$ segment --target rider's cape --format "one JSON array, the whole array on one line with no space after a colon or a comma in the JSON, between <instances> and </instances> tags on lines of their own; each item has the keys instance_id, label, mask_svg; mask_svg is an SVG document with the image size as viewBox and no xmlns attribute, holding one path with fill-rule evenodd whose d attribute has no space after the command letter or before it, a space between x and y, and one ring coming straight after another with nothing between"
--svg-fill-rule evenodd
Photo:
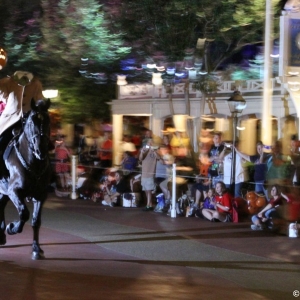
<instances>
[{"instance_id":1,"label":"rider's cape","mask_svg":"<svg viewBox=\"0 0 300 300\"><path fill-rule=\"evenodd\" d=\"M44 98L42 94L42 84L38 79L34 77L27 85L23 86L19 84L12 77L8 77L0 80L0 101L5 102L5 107L0 117L0 135L7 129L14 124L19 121L23 113L30 111L30 107L31 99L34 99L36 101L40 100Z\"/></svg>"}]
</instances>

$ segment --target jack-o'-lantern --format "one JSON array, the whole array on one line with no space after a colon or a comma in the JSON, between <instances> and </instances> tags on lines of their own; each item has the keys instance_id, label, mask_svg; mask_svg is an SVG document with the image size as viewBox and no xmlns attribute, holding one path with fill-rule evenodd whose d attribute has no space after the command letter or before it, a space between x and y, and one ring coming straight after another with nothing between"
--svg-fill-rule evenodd
<instances>
[{"instance_id":1,"label":"jack-o'-lantern","mask_svg":"<svg viewBox=\"0 0 300 300\"><path fill-rule=\"evenodd\" d=\"M257 207L264 207L266 204L266 198L263 196L258 196L256 202L255 202Z\"/></svg>"},{"instance_id":2,"label":"jack-o'-lantern","mask_svg":"<svg viewBox=\"0 0 300 300\"><path fill-rule=\"evenodd\" d=\"M2 70L5 66L7 62L7 55L6 51L2 48L0 46L0 70Z\"/></svg>"},{"instance_id":3,"label":"jack-o'-lantern","mask_svg":"<svg viewBox=\"0 0 300 300\"><path fill-rule=\"evenodd\" d=\"M249 191L251 192L247 192L246 197L247 202L249 206L254 207L256 207L256 204L255 203L257 199L257 194L253 191Z\"/></svg>"},{"instance_id":4,"label":"jack-o'-lantern","mask_svg":"<svg viewBox=\"0 0 300 300\"><path fill-rule=\"evenodd\" d=\"M258 213L258 208L257 207L249 206L248 205L248 210L250 215L253 215Z\"/></svg>"}]
</instances>

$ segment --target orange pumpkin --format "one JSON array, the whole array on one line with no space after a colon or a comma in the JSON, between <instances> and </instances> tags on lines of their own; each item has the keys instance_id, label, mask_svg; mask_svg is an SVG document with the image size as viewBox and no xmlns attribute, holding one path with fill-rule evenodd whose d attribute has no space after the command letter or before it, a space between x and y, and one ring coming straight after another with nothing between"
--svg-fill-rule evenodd
<instances>
[{"instance_id":1,"label":"orange pumpkin","mask_svg":"<svg viewBox=\"0 0 300 300\"><path fill-rule=\"evenodd\" d=\"M249 214L253 215L256 214L257 214L258 210L258 208L257 207L249 206L248 207Z\"/></svg>"},{"instance_id":2,"label":"orange pumpkin","mask_svg":"<svg viewBox=\"0 0 300 300\"><path fill-rule=\"evenodd\" d=\"M249 191L251 192L247 192L246 197L246 201L247 199L248 206L255 207L256 207L257 194L253 191Z\"/></svg>"},{"instance_id":3,"label":"orange pumpkin","mask_svg":"<svg viewBox=\"0 0 300 300\"><path fill-rule=\"evenodd\" d=\"M264 207L266 204L266 198L263 196L258 196L257 201L256 199L256 203L255 201L257 207Z\"/></svg>"}]
</instances>

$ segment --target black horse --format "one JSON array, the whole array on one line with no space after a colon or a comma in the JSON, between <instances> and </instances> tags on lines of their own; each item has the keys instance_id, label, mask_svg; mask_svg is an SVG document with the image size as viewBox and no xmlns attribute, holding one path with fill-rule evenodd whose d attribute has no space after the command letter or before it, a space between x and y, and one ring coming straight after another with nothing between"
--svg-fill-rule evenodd
<instances>
[{"instance_id":1,"label":"black horse","mask_svg":"<svg viewBox=\"0 0 300 300\"><path fill-rule=\"evenodd\" d=\"M49 156L50 122L48 111L50 104L50 100L45 101L39 100L36 104L32 99L31 106L31 110L26 118L22 119L22 127L19 133L14 132L15 136L9 144L4 154L6 173L0 176L0 245L5 245L6 241L5 228L7 234L12 235L22 232L25 222L30 218L30 213L25 203L31 200L33 204L32 221L33 234L32 255L32 259L39 259L44 258L44 254L39 244L39 231L41 224L41 219L42 207L47 197L48 185L50 179L51 171ZM6 227L5 220L5 208L10 198L19 213L19 221L10 222Z\"/></svg>"}]
</instances>

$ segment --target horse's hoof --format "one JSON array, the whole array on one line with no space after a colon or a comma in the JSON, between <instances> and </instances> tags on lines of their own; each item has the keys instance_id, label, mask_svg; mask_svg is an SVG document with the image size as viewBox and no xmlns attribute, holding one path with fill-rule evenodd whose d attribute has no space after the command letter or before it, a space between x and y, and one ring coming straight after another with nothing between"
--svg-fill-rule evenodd
<instances>
[{"instance_id":1,"label":"horse's hoof","mask_svg":"<svg viewBox=\"0 0 300 300\"><path fill-rule=\"evenodd\" d=\"M14 232L15 225L14 227L14 223L11 223L6 226L6 230L7 234L12 235L16 234L15 230Z\"/></svg>"},{"instance_id":2,"label":"horse's hoof","mask_svg":"<svg viewBox=\"0 0 300 300\"><path fill-rule=\"evenodd\" d=\"M32 260L40 260L45 258L44 253L42 252L33 251L32 254Z\"/></svg>"}]
</instances>

